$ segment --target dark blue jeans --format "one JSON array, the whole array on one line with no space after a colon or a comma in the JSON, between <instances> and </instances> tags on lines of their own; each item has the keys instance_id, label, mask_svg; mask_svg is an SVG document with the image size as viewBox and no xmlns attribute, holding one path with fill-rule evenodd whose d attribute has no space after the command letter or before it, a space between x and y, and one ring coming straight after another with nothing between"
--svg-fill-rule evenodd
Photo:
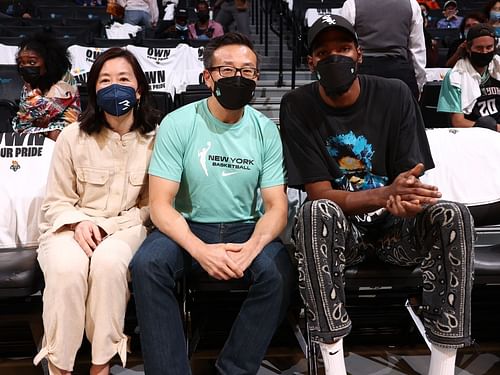
<instances>
[{"instance_id":1,"label":"dark blue jeans","mask_svg":"<svg viewBox=\"0 0 500 375\"><path fill-rule=\"evenodd\" d=\"M148 236L131 261L130 267L136 304L145 369L146 375L191 375L186 349L183 326L175 293L176 281L188 272L204 272L188 253L160 231L156 230ZM294 269L287 251L279 240L275 240L266 246L245 272L244 278L250 283L249 292L233 325L228 338L216 362L216 367L219 374L230 375L256 374L274 333L286 313L294 280ZM254 223L203 224L190 222L189 226L194 234L206 243L241 243L249 239L255 227Z\"/></svg>"}]
</instances>

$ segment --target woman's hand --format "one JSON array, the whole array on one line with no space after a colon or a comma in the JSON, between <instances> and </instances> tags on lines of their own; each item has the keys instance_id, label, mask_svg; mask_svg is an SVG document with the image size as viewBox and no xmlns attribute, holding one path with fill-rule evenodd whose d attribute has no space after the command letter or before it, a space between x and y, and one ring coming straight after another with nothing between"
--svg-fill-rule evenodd
<instances>
[{"instance_id":1,"label":"woman's hand","mask_svg":"<svg viewBox=\"0 0 500 375\"><path fill-rule=\"evenodd\" d=\"M91 257L95 248L99 245L102 240L102 236L99 227L91 221L83 221L74 225L74 238L83 250L88 257Z\"/></svg>"}]
</instances>

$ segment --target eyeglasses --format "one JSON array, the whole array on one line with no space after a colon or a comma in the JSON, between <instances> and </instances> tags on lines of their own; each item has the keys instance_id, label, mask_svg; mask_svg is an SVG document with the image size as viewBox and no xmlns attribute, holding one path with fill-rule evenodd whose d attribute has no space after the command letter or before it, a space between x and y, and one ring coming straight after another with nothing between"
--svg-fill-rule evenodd
<instances>
[{"instance_id":1,"label":"eyeglasses","mask_svg":"<svg viewBox=\"0 0 500 375\"><path fill-rule=\"evenodd\" d=\"M234 77L239 72L242 77L249 79L255 79L258 75L259 71L255 68L251 67L246 67L238 68L231 66L216 66L209 69L211 71L218 70L220 76L226 78L230 77Z\"/></svg>"}]
</instances>

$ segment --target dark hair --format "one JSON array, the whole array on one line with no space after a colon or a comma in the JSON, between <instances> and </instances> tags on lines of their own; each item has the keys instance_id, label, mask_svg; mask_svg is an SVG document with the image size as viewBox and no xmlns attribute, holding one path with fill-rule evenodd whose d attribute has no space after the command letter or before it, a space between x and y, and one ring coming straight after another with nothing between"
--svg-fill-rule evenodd
<instances>
[{"instance_id":1,"label":"dark hair","mask_svg":"<svg viewBox=\"0 0 500 375\"><path fill-rule=\"evenodd\" d=\"M43 59L46 71L46 73L40 77L37 86L43 92L45 92L51 88L53 84L61 80L66 73L70 70L71 64L67 49L53 36L45 32L28 35L23 38L20 44L16 59L19 66L19 53L22 51L34 51Z\"/></svg>"},{"instance_id":2,"label":"dark hair","mask_svg":"<svg viewBox=\"0 0 500 375\"><path fill-rule=\"evenodd\" d=\"M104 64L109 60L117 58L125 58L131 66L138 83L138 90L141 94L140 101L140 105L136 105L134 109L134 122L130 130L138 130L141 134L145 134L155 129L157 124L160 119L160 113L156 110L152 104L152 99L146 77L139 63L136 58L130 51L117 47L113 47L98 55L90 70L87 81L88 97L88 103L86 109L80 116L80 128L89 135L93 133L98 133L106 123L103 111L98 108L96 100L96 88L98 78Z\"/></svg>"},{"instance_id":3,"label":"dark hair","mask_svg":"<svg viewBox=\"0 0 500 375\"><path fill-rule=\"evenodd\" d=\"M200 4L206 5L207 8L210 8L208 1L204 0L199 0L196 4L196 8L200 5L202 5Z\"/></svg>"},{"instance_id":4,"label":"dark hair","mask_svg":"<svg viewBox=\"0 0 500 375\"><path fill-rule=\"evenodd\" d=\"M256 55L257 63L257 69L259 68L260 62L260 57L256 51L253 44L249 38L245 35L237 32L229 32L216 38L210 40L204 49L203 56L203 61L205 69L211 68L213 63L212 61L215 50L221 47L229 45L243 45L248 47Z\"/></svg>"},{"instance_id":5,"label":"dark hair","mask_svg":"<svg viewBox=\"0 0 500 375\"><path fill-rule=\"evenodd\" d=\"M464 17L459 27L460 33L465 39L464 33L465 29L465 25L467 21L467 20L472 19L476 20L480 23L486 23L487 21L487 17L481 12L472 12L474 13L470 13L465 16Z\"/></svg>"},{"instance_id":6,"label":"dark hair","mask_svg":"<svg viewBox=\"0 0 500 375\"><path fill-rule=\"evenodd\" d=\"M489 18L489 13L490 15L491 10L497 2L500 2L500 0L490 0L486 5L484 8L484 11L483 11L486 17Z\"/></svg>"}]
</instances>

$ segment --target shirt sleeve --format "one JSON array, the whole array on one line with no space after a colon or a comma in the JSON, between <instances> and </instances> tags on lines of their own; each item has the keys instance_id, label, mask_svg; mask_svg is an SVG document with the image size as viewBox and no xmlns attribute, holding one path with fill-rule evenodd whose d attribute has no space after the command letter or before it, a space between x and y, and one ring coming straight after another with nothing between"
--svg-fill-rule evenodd
<instances>
[{"instance_id":1,"label":"shirt sleeve","mask_svg":"<svg viewBox=\"0 0 500 375\"><path fill-rule=\"evenodd\" d=\"M264 157L262 171L260 178L259 185L262 188L270 187L279 185L283 185L286 183L283 148L278 129L274 123L269 123L264 134L264 143L265 147L264 152Z\"/></svg>"},{"instance_id":2,"label":"shirt sleeve","mask_svg":"<svg viewBox=\"0 0 500 375\"><path fill-rule=\"evenodd\" d=\"M93 221L91 217L87 215L76 207L79 197L76 188L76 173L72 163L71 140L67 138L67 133L63 131L58 138L55 146L48 178L46 193L41 209L41 213L44 221L48 224L50 232L54 232L65 225L87 220Z\"/></svg>"},{"instance_id":3,"label":"shirt sleeve","mask_svg":"<svg viewBox=\"0 0 500 375\"><path fill-rule=\"evenodd\" d=\"M412 17L409 44L409 49L411 54L414 67L415 75L420 93L426 81L426 75L425 71L426 61L426 52L423 21L420 8L418 4L415 0L410 0L412 11Z\"/></svg>"},{"instance_id":4,"label":"shirt sleeve","mask_svg":"<svg viewBox=\"0 0 500 375\"><path fill-rule=\"evenodd\" d=\"M288 176L288 186L303 189L304 184L321 181L332 181L332 176L329 172L327 163L321 152L320 145L315 139L313 133L316 131L310 123L315 121L313 117L318 117L308 115L311 108L307 106L307 102L303 96L299 99L297 93L293 91L283 97L280 106L280 130L284 146L284 150L286 165Z\"/></svg>"},{"instance_id":5,"label":"shirt sleeve","mask_svg":"<svg viewBox=\"0 0 500 375\"><path fill-rule=\"evenodd\" d=\"M340 13L342 17L343 17L349 21L352 25L355 25L356 10L355 5L355 1L353 0L346 0L343 5Z\"/></svg>"},{"instance_id":6,"label":"shirt sleeve","mask_svg":"<svg viewBox=\"0 0 500 375\"><path fill-rule=\"evenodd\" d=\"M183 169L183 162L182 162L184 153L182 145L184 144L182 137L179 133L175 121L171 116L167 116L161 123L156 139L149 168L149 174L173 181L180 182L181 180Z\"/></svg>"},{"instance_id":7,"label":"shirt sleeve","mask_svg":"<svg viewBox=\"0 0 500 375\"><path fill-rule=\"evenodd\" d=\"M457 87L451 85L450 78L451 69L446 75L442 83L438 103L437 110L438 112L457 113L463 113L461 106L461 89Z\"/></svg>"},{"instance_id":8,"label":"shirt sleeve","mask_svg":"<svg viewBox=\"0 0 500 375\"><path fill-rule=\"evenodd\" d=\"M390 183L401 173L413 168L417 163L424 163L425 170L434 168L434 164L429 144L427 138L425 127L421 113L418 109L418 104L407 86L401 83L399 92L397 94L401 99L400 117L390 136L393 141L387 145L388 149L390 164L387 170Z\"/></svg>"}]
</instances>

